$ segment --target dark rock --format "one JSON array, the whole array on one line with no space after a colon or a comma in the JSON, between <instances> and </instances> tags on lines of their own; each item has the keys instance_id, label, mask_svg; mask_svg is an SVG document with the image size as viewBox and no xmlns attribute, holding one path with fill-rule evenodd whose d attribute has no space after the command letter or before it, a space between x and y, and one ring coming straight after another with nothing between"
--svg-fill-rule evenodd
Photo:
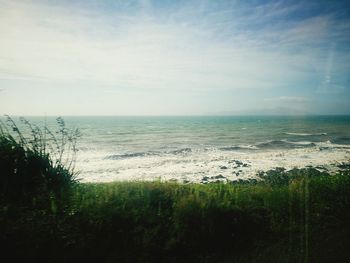
<instances>
[{"instance_id":1,"label":"dark rock","mask_svg":"<svg viewBox=\"0 0 350 263\"><path fill-rule=\"evenodd\" d=\"M231 160L227 163L232 164L230 163L235 163L237 165L243 165L243 162L242 162L238 160Z\"/></svg>"},{"instance_id":2,"label":"dark rock","mask_svg":"<svg viewBox=\"0 0 350 263\"><path fill-rule=\"evenodd\" d=\"M341 169L350 169L350 164L348 163L349 164L345 163L343 163L336 166Z\"/></svg>"},{"instance_id":3,"label":"dark rock","mask_svg":"<svg viewBox=\"0 0 350 263\"><path fill-rule=\"evenodd\" d=\"M211 179L225 179L227 178L220 174L216 176L211 177L213 178Z\"/></svg>"}]
</instances>

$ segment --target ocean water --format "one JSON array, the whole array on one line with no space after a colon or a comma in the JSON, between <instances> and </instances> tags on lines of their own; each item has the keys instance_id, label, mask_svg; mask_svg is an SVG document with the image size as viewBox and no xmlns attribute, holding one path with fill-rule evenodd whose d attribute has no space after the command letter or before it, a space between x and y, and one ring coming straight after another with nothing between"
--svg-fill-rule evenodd
<instances>
[{"instance_id":1,"label":"ocean water","mask_svg":"<svg viewBox=\"0 0 350 263\"><path fill-rule=\"evenodd\" d=\"M338 169L337 164L350 161L350 116L277 117L250 116L246 117L211 117L64 117L67 127L78 128L83 133L78 143L78 151L76 163L76 169L79 173L78 178L85 182L91 182L123 180L175 180L181 182L207 182L219 180L230 181L241 179L254 178L257 172L264 171L278 167L283 167L287 169L312 166L325 170L334 171ZM45 121L50 128L55 129L55 118L47 117ZM43 124L44 118L32 117L28 120Z\"/></svg>"}]
</instances>

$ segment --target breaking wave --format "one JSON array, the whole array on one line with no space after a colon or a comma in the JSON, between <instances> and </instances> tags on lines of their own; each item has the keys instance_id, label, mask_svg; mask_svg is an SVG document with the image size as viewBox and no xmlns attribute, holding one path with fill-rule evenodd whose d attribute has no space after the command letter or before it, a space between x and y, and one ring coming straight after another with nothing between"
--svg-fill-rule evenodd
<instances>
[{"instance_id":1,"label":"breaking wave","mask_svg":"<svg viewBox=\"0 0 350 263\"><path fill-rule=\"evenodd\" d=\"M104 158L104 159L111 160L117 160L131 158L140 157L151 156L155 156L160 154L156 152L135 152L135 153L117 154L113 155L109 155Z\"/></svg>"},{"instance_id":2,"label":"breaking wave","mask_svg":"<svg viewBox=\"0 0 350 263\"><path fill-rule=\"evenodd\" d=\"M190 148L184 148L180 149L162 152L158 151L155 151L139 152L129 153L119 154L109 155L104 158L104 159L109 160L116 160L132 158L141 157L159 156L164 155L184 155L188 154L192 152L192 149Z\"/></svg>"},{"instance_id":3,"label":"breaking wave","mask_svg":"<svg viewBox=\"0 0 350 263\"><path fill-rule=\"evenodd\" d=\"M300 133L288 132L283 133L287 135L300 136L324 136L328 134L326 133L314 133L316 134L308 133Z\"/></svg>"},{"instance_id":4,"label":"breaking wave","mask_svg":"<svg viewBox=\"0 0 350 263\"><path fill-rule=\"evenodd\" d=\"M219 150L226 151L230 151L247 150L257 150L260 148L254 145L241 145L239 146L235 146L223 147L219 148Z\"/></svg>"},{"instance_id":5,"label":"breaking wave","mask_svg":"<svg viewBox=\"0 0 350 263\"><path fill-rule=\"evenodd\" d=\"M285 140L271 140L273 141L264 142L257 145L258 148L261 149L284 149L303 148L316 146L316 144L312 142L293 142Z\"/></svg>"}]
</instances>

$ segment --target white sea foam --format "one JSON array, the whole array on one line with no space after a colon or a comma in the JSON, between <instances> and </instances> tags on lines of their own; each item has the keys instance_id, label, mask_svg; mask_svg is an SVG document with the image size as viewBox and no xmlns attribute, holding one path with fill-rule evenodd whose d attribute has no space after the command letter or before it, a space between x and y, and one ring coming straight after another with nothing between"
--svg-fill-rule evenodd
<instances>
[{"instance_id":1,"label":"white sea foam","mask_svg":"<svg viewBox=\"0 0 350 263\"><path fill-rule=\"evenodd\" d=\"M283 133L287 135L300 136L320 136L327 135L327 133L314 133L316 134L308 133L302 133L288 132Z\"/></svg>"},{"instance_id":2,"label":"white sea foam","mask_svg":"<svg viewBox=\"0 0 350 263\"><path fill-rule=\"evenodd\" d=\"M326 168L331 172L338 168L331 164L345 162L350 159L350 145L335 145L329 141L321 143L316 143L314 147L278 150L250 151L225 151L214 148L203 150L189 151L184 154L179 153L175 154L166 153L157 155L136 155L129 158L113 159L107 159L104 157L113 155L113 153L100 151L85 151L78 156L77 168L80 172L79 178L85 182L102 182L126 180L171 180L195 182L201 182L204 177L214 177L220 175L228 180L232 180L254 178L258 171L266 171L278 167L283 167L287 169L297 168L301 168L309 166L322 166ZM307 142L297 142L300 143L309 143Z\"/></svg>"},{"instance_id":3,"label":"white sea foam","mask_svg":"<svg viewBox=\"0 0 350 263\"><path fill-rule=\"evenodd\" d=\"M300 145L309 146L307 145L311 145L313 146L317 144L315 142L307 141L303 141L293 142L286 140L281 140L283 141L290 144Z\"/></svg>"}]
</instances>

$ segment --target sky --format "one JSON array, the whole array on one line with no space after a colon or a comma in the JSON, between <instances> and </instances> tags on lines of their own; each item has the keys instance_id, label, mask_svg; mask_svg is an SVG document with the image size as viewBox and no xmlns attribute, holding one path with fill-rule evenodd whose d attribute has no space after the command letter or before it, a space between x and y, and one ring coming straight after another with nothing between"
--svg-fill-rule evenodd
<instances>
[{"instance_id":1,"label":"sky","mask_svg":"<svg viewBox=\"0 0 350 263\"><path fill-rule=\"evenodd\" d=\"M239 115L260 115L350 114L350 3L346 1L258 1L248 0L242 1L142 0L138 1L116 0L41 0L0 0L0 114L21 115Z\"/></svg>"}]
</instances>

